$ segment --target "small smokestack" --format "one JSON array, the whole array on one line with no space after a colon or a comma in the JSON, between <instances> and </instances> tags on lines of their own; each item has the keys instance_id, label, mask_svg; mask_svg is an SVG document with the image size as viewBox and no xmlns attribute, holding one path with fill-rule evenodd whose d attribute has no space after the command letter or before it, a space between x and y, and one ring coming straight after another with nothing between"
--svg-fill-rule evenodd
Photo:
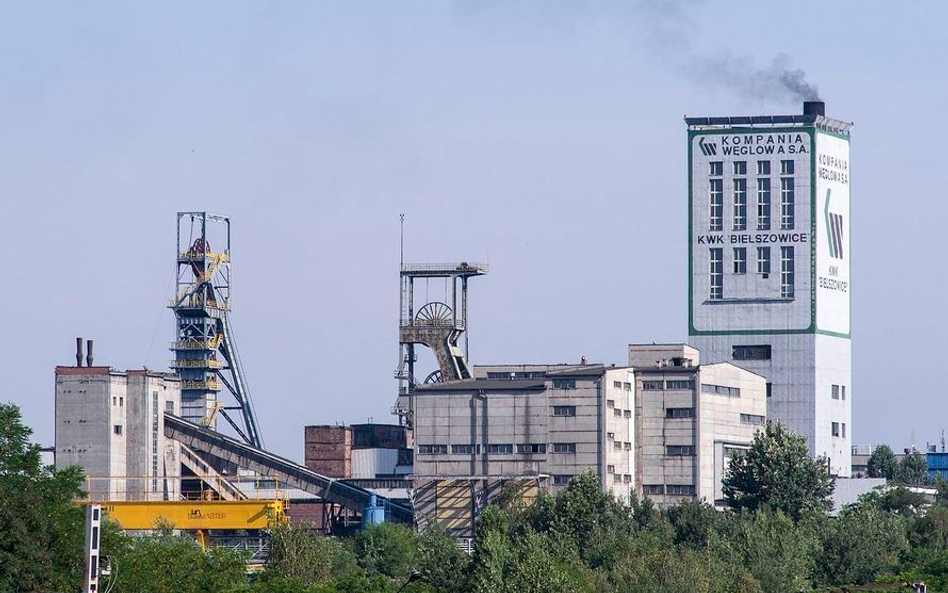
<instances>
[{"instance_id":1,"label":"small smokestack","mask_svg":"<svg viewBox=\"0 0 948 593\"><path fill-rule=\"evenodd\" d=\"M83 347L82 348L83 341L83 337L76 337L76 367L82 367L83 351L82 353Z\"/></svg>"},{"instance_id":2,"label":"small smokestack","mask_svg":"<svg viewBox=\"0 0 948 593\"><path fill-rule=\"evenodd\" d=\"M818 100L811 100L809 101L804 101L803 106L803 111L804 115L814 115L825 116L825 102Z\"/></svg>"},{"instance_id":3,"label":"small smokestack","mask_svg":"<svg viewBox=\"0 0 948 593\"><path fill-rule=\"evenodd\" d=\"M86 343L87 347L86 362L86 367L93 367L93 340L89 339Z\"/></svg>"}]
</instances>

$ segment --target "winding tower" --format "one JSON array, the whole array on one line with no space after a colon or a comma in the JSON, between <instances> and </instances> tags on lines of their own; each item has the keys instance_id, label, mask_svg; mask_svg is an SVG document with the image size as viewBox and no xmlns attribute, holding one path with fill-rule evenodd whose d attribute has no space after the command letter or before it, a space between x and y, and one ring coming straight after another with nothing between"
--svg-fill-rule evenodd
<instances>
[{"instance_id":1,"label":"winding tower","mask_svg":"<svg viewBox=\"0 0 948 593\"><path fill-rule=\"evenodd\" d=\"M473 378L467 361L468 353L467 327L468 315L468 279L488 273L487 264L461 262L457 263L402 263L400 271L400 320L399 327L400 361L394 377L399 381L399 396L394 411L406 426L413 426L413 394L416 384L415 365L417 361L416 346L425 346L431 350L439 367L425 376L423 383L454 381ZM433 300L426 296L420 306L416 308L416 282L423 281L427 284L433 281L444 281L443 300ZM463 347L459 344L463 334L464 340Z\"/></svg>"},{"instance_id":2,"label":"winding tower","mask_svg":"<svg viewBox=\"0 0 948 593\"><path fill-rule=\"evenodd\" d=\"M176 291L170 305L176 316L176 341L171 345L176 359L170 364L182 377L181 407L183 419L215 429L218 415L223 417L243 440L256 447L262 446L251 399L236 346L229 316L231 304L231 266L230 221L228 217L206 212L178 212L177 218ZM226 402L219 397L223 387L231 396Z\"/></svg>"}]
</instances>

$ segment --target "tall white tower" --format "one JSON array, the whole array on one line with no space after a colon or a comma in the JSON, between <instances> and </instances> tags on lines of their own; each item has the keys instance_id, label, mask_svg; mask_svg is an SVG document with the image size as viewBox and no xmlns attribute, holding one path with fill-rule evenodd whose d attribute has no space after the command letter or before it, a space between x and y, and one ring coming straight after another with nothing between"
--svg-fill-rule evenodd
<instances>
[{"instance_id":1,"label":"tall white tower","mask_svg":"<svg viewBox=\"0 0 948 593\"><path fill-rule=\"evenodd\" d=\"M685 118L688 128L689 194L689 333L691 344L699 349L704 362L728 361L768 377L768 418L779 421L807 439L811 454L827 456L834 475L851 475L851 410L852 396L850 308L850 123L827 118L822 101L807 101L802 115Z\"/></svg>"}]
</instances>

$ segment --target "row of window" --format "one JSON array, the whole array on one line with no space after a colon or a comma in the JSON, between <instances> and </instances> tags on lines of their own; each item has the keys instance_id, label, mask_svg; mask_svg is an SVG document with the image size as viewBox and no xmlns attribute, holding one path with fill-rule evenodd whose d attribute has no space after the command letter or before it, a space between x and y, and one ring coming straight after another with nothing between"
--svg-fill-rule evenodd
<instances>
[{"instance_id":1,"label":"row of window","mask_svg":"<svg viewBox=\"0 0 948 593\"><path fill-rule=\"evenodd\" d=\"M117 399L115 395L112 398L112 405L114 406L118 405L120 407L124 407L124 397L120 395Z\"/></svg>"},{"instance_id":2,"label":"row of window","mask_svg":"<svg viewBox=\"0 0 948 593\"><path fill-rule=\"evenodd\" d=\"M710 256L710 289L709 296L710 300L720 300L724 298L723 291L724 270L723 263L723 248L711 248L709 252ZM794 246L781 246L781 298L793 298L795 285ZM735 274L746 274L747 257L746 247L734 248L733 270ZM768 276L771 268L770 259L770 247L758 247L758 273Z\"/></svg>"},{"instance_id":3,"label":"row of window","mask_svg":"<svg viewBox=\"0 0 948 593\"><path fill-rule=\"evenodd\" d=\"M666 455L671 456L695 456L695 446L691 445L667 445L666 448Z\"/></svg>"},{"instance_id":4,"label":"row of window","mask_svg":"<svg viewBox=\"0 0 948 593\"><path fill-rule=\"evenodd\" d=\"M767 160L758 160L756 163L756 175L762 176L771 174L771 161ZM795 171L795 164L793 160L780 160L780 175L794 175ZM742 176L747 175L747 161L739 160L741 161L733 161L733 175L738 176ZM723 176L723 161L713 161L709 163L709 176Z\"/></svg>"},{"instance_id":5,"label":"row of window","mask_svg":"<svg viewBox=\"0 0 948 593\"><path fill-rule=\"evenodd\" d=\"M425 444L417 446L417 453L421 455L447 455L450 447L445 444ZM451 454L460 455L480 454L482 450L481 445L463 444L450 445ZM542 454L547 452L547 444L516 444L516 450L518 454ZM492 454L513 454L514 444L487 444L487 453ZM552 449L554 453L576 453L576 443L553 443Z\"/></svg>"},{"instance_id":6,"label":"row of window","mask_svg":"<svg viewBox=\"0 0 948 593\"><path fill-rule=\"evenodd\" d=\"M740 419L741 423L753 425L758 426L765 424L766 420L765 416L761 415L745 414L740 414Z\"/></svg>"},{"instance_id":7,"label":"row of window","mask_svg":"<svg viewBox=\"0 0 948 593\"><path fill-rule=\"evenodd\" d=\"M740 388L731 387L712 384L701 383L701 389L702 393L721 395L732 397L741 397L741 392Z\"/></svg>"},{"instance_id":8,"label":"row of window","mask_svg":"<svg viewBox=\"0 0 948 593\"><path fill-rule=\"evenodd\" d=\"M632 443L630 442L614 441L614 450L619 451L625 450L626 451L632 451Z\"/></svg>"},{"instance_id":9,"label":"row of window","mask_svg":"<svg viewBox=\"0 0 948 593\"><path fill-rule=\"evenodd\" d=\"M709 231L724 231L724 202L723 179L709 179ZM795 226L795 191L794 178L780 178L780 230L792 230ZM748 224L747 179L734 179L733 196L732 227L734 231L746 231ZM771 196L771 179L758 179L756 208L757 216L757 230L772 230Z\"/></svg>"},{"instance_id":10,"label":"row of window","mask_svg":"<svg viewBox=\"0 0 948 593\"><path fill-rule=\"evenodd\" d=\"M669 380L665 381L659 380L647 380L643 382L643 390L694 390L694 380Z\"/></svg>"},{"instance_id":11,"label":"row of window","mask_svg":"<svg viewBox=\"0 0 948 593\"><path fill-rule=\"evenodd\" d=\"M618 389L622 389L627 391L631 391L631 383L627 382L615 381L613 383L614 388Z\"/></svg>"},{"instance_id":12,"label":"row of window","mask_svg":"<svg viewBox=\"0 0 948 593\"><path fill-rule=\"evenodd\" d=\"M695 495L695 485L660 485L643 485L643 493L646 495L662 495L666 494L671 495Z\"/></svg>"}]
</instances>

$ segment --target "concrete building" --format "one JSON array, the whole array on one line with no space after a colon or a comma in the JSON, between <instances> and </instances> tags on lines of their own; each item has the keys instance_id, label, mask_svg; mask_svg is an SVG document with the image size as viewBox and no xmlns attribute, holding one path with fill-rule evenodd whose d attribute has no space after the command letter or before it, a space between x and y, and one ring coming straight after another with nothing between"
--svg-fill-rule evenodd
<instances>
[{"instance_id":1,"label":"concrete building","mask_svg":"<svg viewBox=\"0 0 948 593\"><path fill-rule=\"evenodd\" d=\"M180 414L180 381L176 375L145 370L122 372L103 366L87 367L55 367L55 462L58 469L78 464L86 475L88 494L92 500L174 500L180 497L180 446L164 436L164 411Z\"/></svg>"},{"instance_id":2,"label":"concrete building","mask_svg":"<svg viewBox=\"0 0 948 593\"><path fill-rule=\"evenodd\" d=\"M532 476L553 491L563 488L572 477L590 469L597 473L602 487L623 498L628 497L634 476L633 377L631 369L586 364L582 365L504 365L475 367L473 380L430 384L416 389L414 438L415 446L413 479L418 482L459 478L489 481Z\"/></svg>"},{"instance_id":3,"label":"concrete building","mask_svg":"<svg viewBox=\"0 0 948 593\"><path fill-rule=\"evenodd\" d=\"M700 365L699 352L693 347L680 345L629 345L629 364L635 371L635 484L637 493L648 497L663 507L696 498L712 504L723 504L722 483L724 472L731 457L748 448L756 431L767 422L766 379L730 363Z\"/></svg>"},{"instance_id":4,"label":"concrete building","mask_svg":"<svg viewBox=\"0 0 948 593\"><path fill-rule=\"evenodd\" d=\"M768 415L806 438L811 454L827 456L832 474L849 477L851 469L851 420L852 384L850 328L850 124L825 117L822 101L805 102L803 115L728 117L687 117L689 166L689 340L708 362L732 362L768 378Z\"/></svg>"}]
</instances>

